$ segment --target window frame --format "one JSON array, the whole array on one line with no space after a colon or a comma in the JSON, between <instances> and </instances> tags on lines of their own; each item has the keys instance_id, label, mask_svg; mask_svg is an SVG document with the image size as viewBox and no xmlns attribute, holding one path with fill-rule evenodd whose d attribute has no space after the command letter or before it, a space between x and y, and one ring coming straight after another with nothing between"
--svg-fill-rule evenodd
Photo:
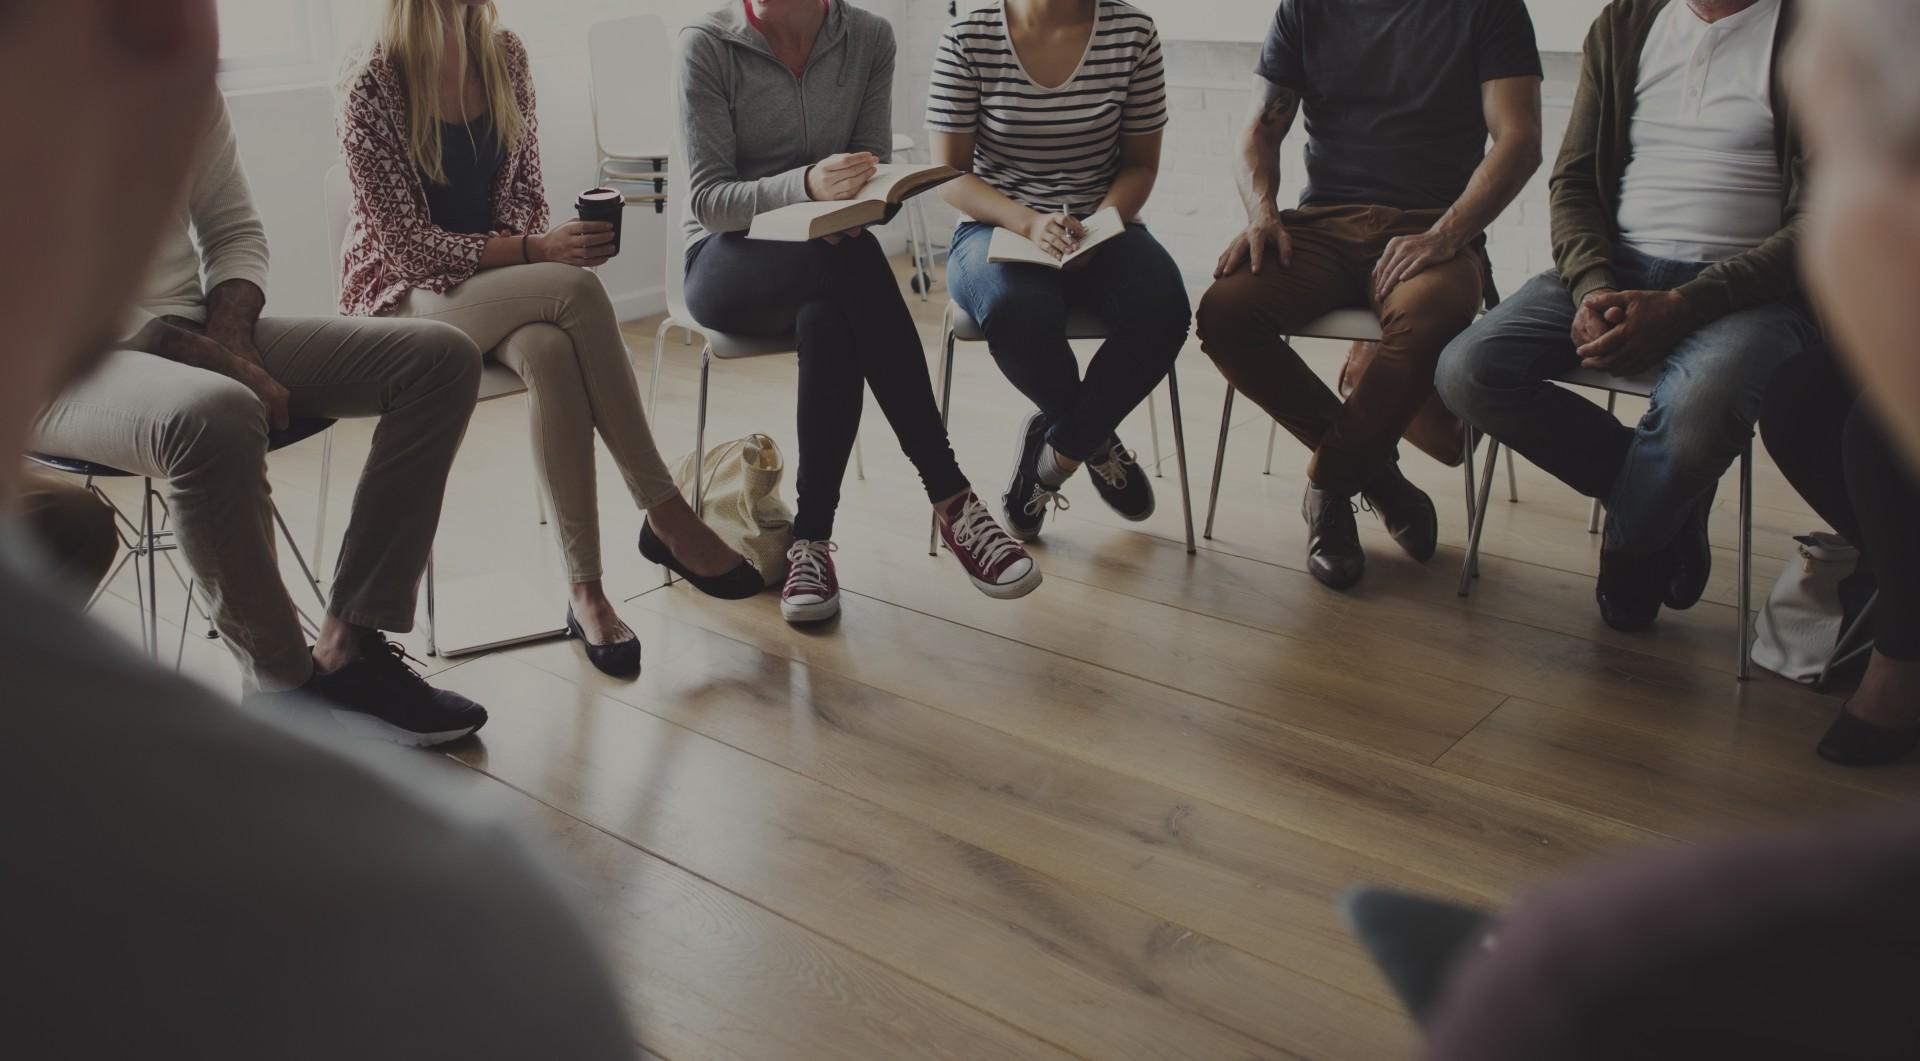
<instances>
[{"instance_id":1,"label":"window frame","mask_svg":"<svg viewBox=\"0 0 1920 1061\"><path fill-rule=\"evenodd\" d=\"M334 75L334 33L333 18L329 0L289 0L295 7L295 47L288 51L222 58L219 62L219 83L224 92L262 91L330 84Z\"/></svg>"}]
</instances>

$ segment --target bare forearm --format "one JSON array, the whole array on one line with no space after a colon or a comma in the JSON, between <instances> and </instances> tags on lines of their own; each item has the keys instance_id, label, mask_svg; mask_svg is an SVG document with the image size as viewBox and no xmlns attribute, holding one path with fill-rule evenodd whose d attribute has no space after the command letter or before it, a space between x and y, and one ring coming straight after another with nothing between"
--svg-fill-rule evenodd
<instances>
[{"instance_id":1,"label":"bare forearm","mask_svg":"<svg viewBox=\"0 0 1920 1061\"><path fill-rule=\"evenodd\" d=\"M966 174L941 186L937 191L945 202L973 220L998 227L1022 231L1029 225L1034 211L1008 197L975 175Z\"/></svg>"},{"instance_id":2,"label":"bare forearm","mask_svg":"<svg viewBox=\"0 0 1920 1061\"><path fill-rule=\"evenodd\" d=\"M1540 147L1537 137L1509 136L1496 142L1473 174L1466 189L1433 227L1460 245L1479 237L1521 192L1540 164Z\"/></svg>"},{"instance_id":3,"label":"bare forearm","mask_svg":"<svg viewBox=\"0 0 1920 1061\"><path fill-rule=\"evenodd\" d=\"M544 238L539 235L522 236L521 235L489 237L480 262L480 268L484 270L501 268L534 263L542 260L540 245Z\"/></svg>"},{"instance_id":4,"label":"bare forearm","mask_svg":"<svg viewBox=\"0 0 1920 1061\"><path fill-rule=\"evenodd\" d=\"M1127 166L1123 168L1113 182L1101 204L1101 208L1115 208L1125 221L1132 224L1145 207L1157 182L1158 170L1156 166Z\"/></svg>"},{"instance_id":5,"label":"bare forearm","mask_svg":"<svg viewBox=\"0 0 1920 1061\"><path fill-rule=\"evenodd\" d=\"M1296 91L1256 77L1254 89L1254 108L1241 139L1242 163L1236 174L1237 186L1249 220L1256 224L1274 223L1279 217L1278 194L1280 187L1280 148L1298 113L1301 99Z\"/></svg>"}]
</instances>

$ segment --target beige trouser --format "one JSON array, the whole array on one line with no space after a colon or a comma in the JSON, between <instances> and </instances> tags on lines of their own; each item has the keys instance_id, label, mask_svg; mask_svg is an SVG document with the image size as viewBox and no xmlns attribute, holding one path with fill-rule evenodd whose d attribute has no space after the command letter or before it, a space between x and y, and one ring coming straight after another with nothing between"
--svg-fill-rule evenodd
<instances>
[{"instance_id":1,"label":"beige trouser","mask_svg":"<svg viewBox=\"0 0 1920 1061\"><path fill-rule=\"evenodd\" d=\"M597 581L602 575L594 443L596 428L617 463L635 503L644 510L678 496L678 491L652 437L614 309L598 277L586 270L553 262L483 271L444 295L417 289L393 310L394 315L443 321L464 331L480 349L521 376L530 391L532 411L531 438L535 469L555 514L553 523L571 583Z\"/></svg>"},{"instance_id":2,"label":"beige trouser","mask_svg":"<svg viewBox=\"0 0 1920 1061\"><path fill-rule=\"evenodd\" d=\"M169 510L181 550L211 605L215 624L239 659L248 689L282 690L302 685L312 672L311 652L277 567L266 459L269 432L263 405L249 388L224 376L133 350L110 353L97 371L56 398L38 425L31 448L165 480ZM255 336L268 372L288 389L293 417L379 417L335 570L329 613L345 623L377 630L408 631L414 624L416 592L435 536L447 476L473 410L482 363L475 345L456 329L422 322L332 318L298 319L261 319Z\"/></svg>"}]
</instances>

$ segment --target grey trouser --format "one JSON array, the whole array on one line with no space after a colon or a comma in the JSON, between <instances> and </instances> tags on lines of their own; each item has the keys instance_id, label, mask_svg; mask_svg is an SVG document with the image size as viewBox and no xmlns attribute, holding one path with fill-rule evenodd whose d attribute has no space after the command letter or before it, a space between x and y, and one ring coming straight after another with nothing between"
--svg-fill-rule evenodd
<instances>
[{"instance_id":1,"label":"grey trouser","mask_svg":"<svg viewBox=\"0 0 1920 1061\"><path fill-rule=\"evenodd\" d=\"M215 624L240 661L248 689L281 690L300 686L311 674L311 653L277 566L266 461L268 428L264 406L249 388L227 377L136 351L117 351L49 406L30 445L38 451L90 461L166 481L166 496L181 550L211 605ZM266 319L260 321L254 335L268 372L289 390L293 417L379 417L335 570L329 613L345 623L376 630L407 631L413 627L417 587L432 546L449 470L472 412L482 363L476 346L456 329L424 322L332 318Z\"/></svg>"},{"instance_id":2,"label":"grey trouser","mask_svg":"<svg viewBox=\"0 0 1920 1061\"><path fill-rule=\"evenodd\" d=\"M479 348L519 375L529 388L532 410L531 439L536 472L556 514L553 523L571 583L593 582L602 576L594 439L596 431L605 442L623 476L635 504L643 511L680 495L652 437L614 308L597 276L583 269L554 262L485 270L443 294L417 289L393 310L394 315L446 322L468 335Z\"/></svg>"}]
</instances>

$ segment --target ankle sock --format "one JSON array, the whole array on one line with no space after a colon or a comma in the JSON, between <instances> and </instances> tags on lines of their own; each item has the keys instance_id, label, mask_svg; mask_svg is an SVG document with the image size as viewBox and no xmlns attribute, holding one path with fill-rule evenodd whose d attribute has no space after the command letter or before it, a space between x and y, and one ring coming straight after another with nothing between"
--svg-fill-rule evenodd
<instances>
[{"instance_id":1,"label":"ankle sock","mask_svg":"<svg viewBox=\"0 0 1920 1061\"><path fill-rule=\"evenodd\" d=\"M1077 469L1064 467L1058 454L1050 444L1045 444L1037 459L1036 475L1045 486L1056 489L1065 483Z\"/></svg>"}]
</instances>

